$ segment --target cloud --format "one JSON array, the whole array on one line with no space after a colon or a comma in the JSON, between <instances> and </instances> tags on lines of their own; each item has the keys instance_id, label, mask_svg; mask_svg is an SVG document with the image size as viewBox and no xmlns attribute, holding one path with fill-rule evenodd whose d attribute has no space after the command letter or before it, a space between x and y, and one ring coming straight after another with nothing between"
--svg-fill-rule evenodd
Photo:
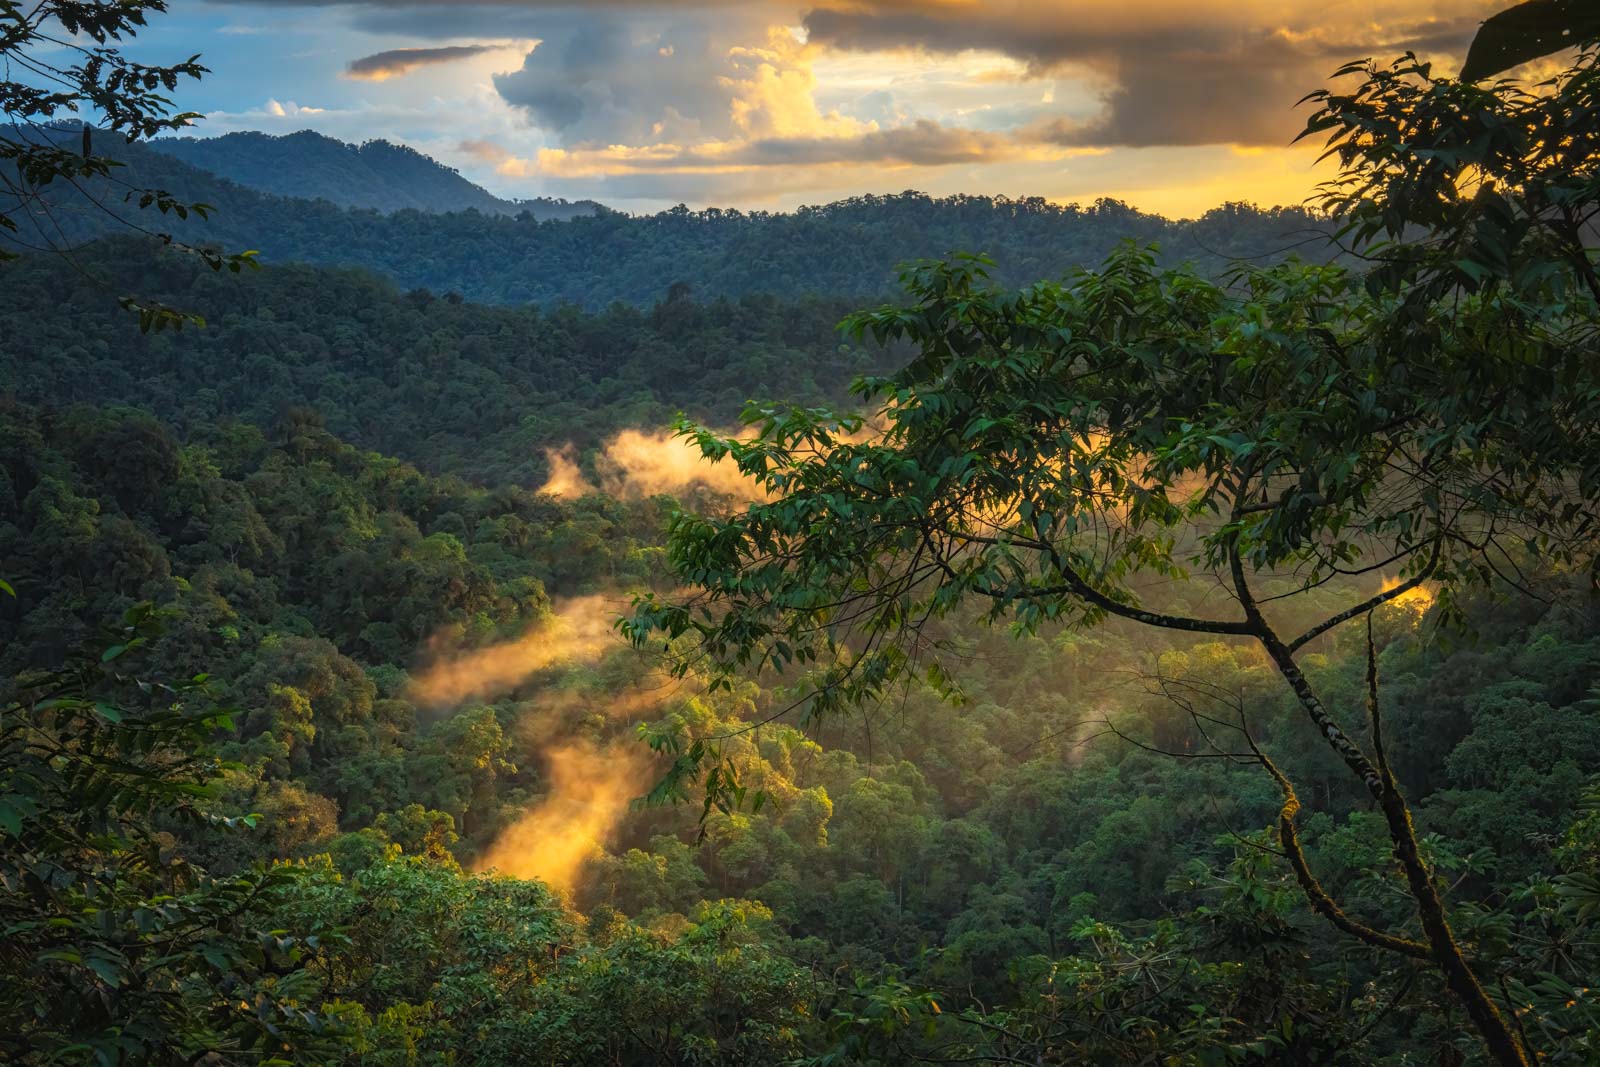
<instances>
[{"instance_id":1,"label":"cloud","mask_svg":"<svg viewBox=\"0 0 1600 1067\"><path fill-rule=\"evenodd\" d=\"M604 148L542 150L531 165L525 160L516 161L529 171L564 178L575 178L675 172L710 174L753 168L783 168L799 166L876 164L888 167L931 167L1040 157L1041 149L1022 139L998 133L943 125L929 120L919 120L905 126L832 136L784 137L713 142L696 145L611 146Z\"/></svg>"},{"instance_id":2,"label":"cloud","mask_svg":"<svg viewBox=\"0 0 1600 1067\"><path fill-rule=\"evenodd\" d=\"M649 431L625 429L612 436L598 451L594 460L599 489L582 474L576 449L571 444L544 451L551 470L540 492L561 498L574 498L600 491L617 498L636 499L662 494L678 496L700 489L746 501L768 500L767 493L755 480L745 475L730 458L714 461L706 458L695 441L669 430ZM837 444L860 443L875 439L882 429L864 426L853 434L835 434ZM753 429L719 431L750 441Z\"/></svg>"},{"instance_id":3,"label":"cloud","mask_svg":"<svg viewBox=\"0 0 1600 1067\"><path fill-rule=\"evenodd\" d=\"M207 127L289 130L309 126L353 141L384 135L439 157L500 194L596 197L637 210L657 210L679 201L779 208L907 186L943 193L978 191L1063 198L1135 193L1138 206L1194 212L1222 199L1299 200L1314 184L1304 146L1267 157L1234 158L1233 150L1286 146L1305 121L1293 104L1344 60L1414 49L1448 69L1481 19L1505 0L1075 0L586 0L281 0L286 10L318 5L318 44L326 44L330 25L344 36L324 86L305 76L327 60L306 61L290 75L260 60L258 79L226 103L290 95L328 110L278 108L213 113ZM517 52L482 56L487 41L521 41ZM1165 170L1148 173L1149 160L1160 156Z\"/></svg>"},{"instance_id":4,"label":"cloud","mask_svg":"<svg viewBox=\"0 0 1600 1067\"><path fill-rule=\"evenodd\" d=\"M281 102L270 97L263 106L262 114L275 119L286 119L295 120L304 117L321 115L325 113L325 109L300 105L293 101Z\"/></svg>"},{"instance_id":5,"label":"cloud","mask_svg":"<svg viewBox=\"0 0 1600 1067\"><path fill-rule=\"evenodd\" d=\"M943 125L933 120L919 119L908 124L885 129L871 129L854 136L774 138L751 142L732 154L740 163L763 166L830 163L879 163L910 166L932 166L995 161L1027 154L1027 147L1014 138L995 132Z\"/></svg>"},{"instance_id":6,"label":"cloud","mask_svg":"<svg viewBox=\"0 0 1600 1067\"><path fill-rule=\"evenodd\" d=\"M416 679L409 693L425 705L437 709L480 698L500 699L538 672L557 666L583 666L584 683L545 685L512 706L509 726L521 746L537 751L543 796L497 836L473 869L542 880L559 889L572 889L585 864L615 835L634 797L647 790L655 769L653 756L628 730L611 731L608 740L591 736L596 713L620 725L653 715L683 687L681 681L655 669L624 684L596 684L594 668L608 652L624 646L612 623L627 607L627 598L594 596L566 599L554 605L552 615L518 639L462 653L432 648L433 665Z\"/></svg>"},{"instance_id":7,"label":"cloud","mask_svg":"<svg viewBox=\"0 0 1600 1067\"><path fill-rule=\"evenodd\" d=\"M542 754L547 795L498 836L473 869L539 880L559 889L572 890L585 864L609 843L629 809L631 800L648 789L653 763L638 741L622 741L600 744L584 739L576 739L546 749Z\"/></svg>"},{"instance_id":8,"label":"cloud","mask_svg":"<svg viewBox=\"0 0 1600 1067\"><path fill-rule=\"evenodd\" d=\"M739 91L734 51L762 28L734 17L727 25L714 25L709 19L641 20L623 21L604 14L570 22L544 35L543 43L527 55L520 69L495 76L493 84L507 102L523 110L533 124L555 135L561 144L639 144L727 137L736 129Z\"/></svg>"},{"instance_id":9,"label":"cloud","mask_svg":"<svg viewBox=\"0 0 1600 1067\"><path fill-rule=\"evenodd\" d=\"M710 143L736 137L804 138L806 131L755 129L745 108L769 89L778 94L767 102L816 110L813 60L839 55L957 57L986 53L1012 60L973 73L971 81L1072 78L1100 104L1086 116L1071 106L1030 118L1017 133L1036 142L1069 146L1285 145L1301 128L1292 104L1344 59L1412 50L1459 55L1479 21L1504 0L1350 0L1289 4L1276 0L930 0L824 0L810 8L796 0L593 0L579 7L568 0L348 0L353 25L366 31L437 39L440 34L520 33L546 42L527 54L520 69L496 76L495 89L561 148ZM349 76L383 78L470 54L475 45L390 50L355 61ZM797 23L803 28L803 47L773 50L771 29ZM915 114L951 126L957 114ZM1036 101L1047 107L1057 99L1053 87ZM512 166L506 176L532 175L528 166Z\"/></svg>"},{"instance_id":10,"label":"cloud","mask_svg":"<svg viewBox=\"0 0 1600 1067\"><path fill-rule=\"evenodd\" d=\"M584 667L585 683L546 685L511 706L509 727L521 747L537 752L543 796L495 838L473 869L540 879L559 889L572 889L586 863L612 838L629 810L631 800L648 789L655 768L652 754L626 730L608 730L608 740L592 736L596 715L622 725L655 714L682 689L681 681L655 669L623 685L595 683L595 665L623 643L611 624L627 605L626 598L585 597L557 603L554 616L518 640L467 653L446 656L416 684L411 693L435 709L478 697L501 697L537 671L564 664Z\"/></svg>"},{"instance_id":11,"label":"cloud","mask_svg":"<svg viewBox=\"0 0 1600 1067\"><path fill-rule=\"evenodd\" d=\"M532 51L519 71L498 76L494 85L508 102L525 110L532 122L554 134L557 144L528 157L497 153L493 146L475 146L476 153L504 176L544 176L569 180L655 174L724 174L740 170L827 166L944 166L1020 158L1034 151L1011 135L905 115L894 108L892 95L880 89L864 93L863 115L819 105L814 48L786 27L721 25L684 20L668 26L626 26L602 16ZM747 35L754 29L764 36L752 43Z\"/></svg>"},{"instance_id":12,"label":"cloud","mask_svg":"<svg viewBox=\"0 0 1600 1067\"><path fill-rule=\"evenodd\" d=\"M488 163L499 163L508 157L510 153L503 147L486 139L479 138L461 140L456 147L457 151L478 161Z\"/></svg>"},{"instance_id":13,"label":"cloud","mask_svg":"<svg viewBox=\"0 0 1600 1067\"><path fill-rule=\"evenodd\" d=\"M718 179L744 172L785 173L855 170L862 179L886 169L1054 163L1088 150L1158 146L1284 146L1302 127L1293 104L1335 66L1354 56L1459 47L1490 0L1336 0L1326 5L1285 5L1267 0L1195 0L1185 5L1134 0L829 0L809 11L766 3L710 15L706 4L679 5L669 17L652 8L624 20L613 2L555 16L536 3L521 9L559 21L518 70L495 76L495 90L551 139L545 147L488 160L501 177L581 185L606 182L602 195L699 195L735 186ZM818 82L819 65L837 77L851 55L864 57L849 92ZM788 30L781 20L797 16L802 25Z\"/></svg>"},{"instance_id":14,"label":"cloud","mask_svg":"<svg viewBox=\"0 0 1600 1067\"><path fill-rule=\"evenodd\" d=\"M715 463L705 459L695 444L668 431L649 432L630 429L619 432L603 446L595 460L601 488L609 495L630 500L660 494L683 495L697 487L747 500L765 499L765 494L729 460ZM595 485L585 478L579 466L576 450L571 445L545 450L550 472L540 492L566 499L581 497L598 491Z\"/></svg>"},{"instance_id":15,"label":"cloud","mask_svg":"<svg viewBox=\"0 0 1600 1067\"><path fill-rule=\"evenodd\" d=\"M325 89L315 108L279 98L244 109L207 111L204 122L193 129L192 134L209 137L239 130L257 130L282 135L308 128L354 144L379 137L410 146L449 165L460 167L475 182L492 176L495 162L510 153L491 158L496 145L514 145L529 136L524 116L506 104L487 82L470 84L454 95L445 95L437 86L411 87L403 81L386 83L380 101L340 99L336 90L370 83L348 83L342 77L336 85ZM526 185L504 190L511 195L531 195ZM312 91L313 85L296 87Z\"/></svg>"},{"instance_id":16,"label":"cloud","mask_svg":"<svg viewBox=\"0 0 1600 1067\"><path fill-rule=\"evenodd\" d=\"M345 77L357 80L382 81L406 75L422 67L462 60L506 47L498 44L474 44L476 45L393 49L353 60L346 66Z\"/></svg>"},{"instance_id":17,"label":"cloud","mask_svg":"<svg viewBox=\"0 0 1600 1067\"><path fill-rule=\"evenodd\" d=\"M809 11L802 22L811 44L847 53L909 51L931 56L952 56L977 50L999 52L1024 63L1023 77L1077 76L1095 86L1102 101L1101 113L1087 120L1045 120L1029 131L1035 139L1064 144L1123 146L1224 144L1282 145L1297 133L1302 122L1292 104L1346 59L1397 54L1405 50L1460 52L1490 4L1485 0L1434 3L1349 4L1287 5L1248 0L1230 4L1201 0L1184 5L1095 2L906 3L890 1L827 5Z\"/></svg>"},{"instance_id":18,"label":"cloud","mask_svg":"<svg viewBox=\"0 0 1600 1067\"><path fill-rule=\"evenodd\" d=\"M580 468L576 448L570 443L558 448L549 448L544 450L549 472L547 479L539 491L561 499L574 499L593 494L598 491L585 477Z\"/></svg>"}]
</instances>

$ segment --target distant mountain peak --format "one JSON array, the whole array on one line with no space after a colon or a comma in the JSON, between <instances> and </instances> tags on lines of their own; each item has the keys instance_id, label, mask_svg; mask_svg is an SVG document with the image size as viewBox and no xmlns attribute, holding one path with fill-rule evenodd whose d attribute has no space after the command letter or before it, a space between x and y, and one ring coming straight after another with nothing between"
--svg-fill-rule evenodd
<instances>
[{"instance_id":1,"label":"distant mountain peak","mask_svg":"<svg viewBox=\"0 0 1600 1067\"><path fill-rule=\"evenodd\" d=\"M499 198L462 176L458 171L409 146L378 137L355 145L307 129L283 135L244 130L211 138L168 137L149 142L152 147L190 165L265 193L304 199L323 199L342 207L375 209L386 213L409 209L438 213L473 210L492 215L517 215L527 210L540 219L562 219L597 213L601 208L596 202L553 199L511 200Z\"/></svg>"}]
</instances>

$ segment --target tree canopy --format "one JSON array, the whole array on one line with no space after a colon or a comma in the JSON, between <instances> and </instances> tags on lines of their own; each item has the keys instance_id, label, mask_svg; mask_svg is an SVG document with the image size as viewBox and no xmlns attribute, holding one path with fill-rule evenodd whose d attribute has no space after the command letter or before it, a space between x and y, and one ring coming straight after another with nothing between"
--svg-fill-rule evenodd
<instances>
[{"instance_id":1,"label":"tree canopy","mask_svg":"<svg viewBox=\"0 0 1600 1067\"><path fill-rule=\"evenodd\" d=\"M436 291L325 264L280 265L238 280L125 236L85 248L101 278L81 282L70 261L29 254L0 268L0 1058L26 1064L733 1064L1076 1063L1177 1067L1529 1063L1589 1067L1600 1057L1600 598L1595 591L1593 51L1544 85L1441 77L1417 59L1349 66L1308 119L1341 168L1312 213L1223 209L1185 230L1106 202L1087 210L999 198L879 197L781 216L707 212L572 220L347 211L211 182L239 224L279 223L287 252L448 281ZM104 305L106 281L205 314L207 329L142 335ZM1334 239L1313 258L1224 262L1274 227L1307 224ZM1538 0L1484 31L1534 34L1495 53L1533 55L1578 5ZM910 263L894 302L837 319L886 285L889 254L939 254L970 240L975 253ZM133 143L130 173L200 174ZM657 433L674 409L688 445Z\"/></svg>"},{"instance_id":2,"label":"tree canopy","mask_svg":"<svg viewBox=\"0 0 1600 1067\"><path fill-rule=\"evenodd\" d=\"M207 218L211 206L177 195L160 186L128 180L118 154L102 150L107 137L130 145L190 125L198 113L176 111L170 96L184 79L198 80L207 72L195 56L171 65L151 65L130 60L119 47L147 24L148 17L166 12L166 0L128 0L112 4L82 0L6 0L0 4L0 59L6 67L6 80L0 81L0 160L16 173L0 175L0 260L15 258L17 248L53 252L69 257L80 236L63 227L55 209L64 197L81 211L95 214L101 228L132 229L199 257L214 270L240 271L254 253L220 253L214 247L175 241L171 232L150 230L131 213L152 208L175 224ZM141 330L180 327L195 317L162 304L124 296L122 306L138 314ZM102 148L97 150L95 133L100 132Z\"/></svg>"},{"instance_id":3,"label":"tree canopy","mask_svg":"<svg viewBox=\"0 0 1600 1067\"><path fill-rule=\"evenodd\" d=\"M679 669L705 658L728 673L796 667L807 716L879 700L917 668L935 685L955 689L929 625L972 601L1029 633L1050 622L1082 627L1113 617L1148 626L1257 641L1322 737L1382 810L1419 917L1422 937L1400 937L1353 920L1319 885L1296 840L1297 792L1239 718L1194 713L1222 734L1206 737L1218 757L1257 761L1283 792L1279 842L1314 909L1343 931L1380 948L1433 961L1498 1063L1528 1063L1532 1055L1461 954L1383 747L1375 649L1369 653L1368 742L1358 742L1307 677L1296 656L1320 636L1428 583L1448 617L1465 589L1500 579L1517 585L1521 559L1591 560L1596 489L1594 340L1600 315L1591 254L1580 230L1592 216L1591 151L1568 131L1588 128L1593 52L1535 96L1508 82L1485 90L1434 77L1424 63L1346 67L1366 80L1354 93L1321 92L1307 132L1326 132L1343 169L1324 194L1358 255L1372 251L1371 270L1289 263L1239 270L1224 287L1186 269L1159 270L1150 252L1129 246L1095 270L1013 292L990 285L981 256L916 266L903 277L912 302L852 317L852 333L912 345L916 356L896 374L857 381L866 421L806 408L752 408L749 435L731 438L683 424L709 460L733 462L772 497L727 518L675 515L668 550L675 571L703 596L675 602L644 596L626 627L641 646L656 632L693 640ZM1383 570L1405 578L1294 633L1273 620L1280 601ZM1163 609L1158 585L1199 572L1220 591L1205 614ZM716 762L706 772L709 807L743 791ZM699 776L707 750L696 744L663 786ZM1179 703L1220 697L1203 687Z\"/></svg>"}]
</instances>

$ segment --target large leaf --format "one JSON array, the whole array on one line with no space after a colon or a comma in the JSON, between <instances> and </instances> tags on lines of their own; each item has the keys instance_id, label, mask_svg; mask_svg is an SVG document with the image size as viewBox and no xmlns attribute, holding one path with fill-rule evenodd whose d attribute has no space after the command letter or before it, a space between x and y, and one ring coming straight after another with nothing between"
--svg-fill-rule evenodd
<instances>
[{"instance_id":1,"label":"large leaf","mask_svg":"<svg viewBox=\"0 0 1600 1067\"><path fill-rule=\"evenodd\" d=\"M1527 62L1600 37L1600 4L1590 0L1528 0L1486 19L1471 46L1460 76L1463 81L1477 81Z\"/></svg>"}]
</instances>

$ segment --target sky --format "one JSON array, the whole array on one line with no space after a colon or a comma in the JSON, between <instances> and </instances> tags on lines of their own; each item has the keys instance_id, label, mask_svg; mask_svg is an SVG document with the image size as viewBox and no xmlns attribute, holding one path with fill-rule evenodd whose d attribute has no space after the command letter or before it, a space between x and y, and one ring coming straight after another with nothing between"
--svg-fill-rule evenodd
<instances>
[{"instance_id":1,"label":"sky","mask_svg":"<svg viewBox=\"0 0 1600 1067\"><path fill-rule=\"evenodd\" d=\"M128 50L143 61L172 61L199 52L211 75L179 93L178 105L205 115L195 133L318 131L353 143L380 137L414 146L503 197L593 198L623 210L651 211L674 205L785 209L857 195L906 191L1045 197L1062 203L1112 197L1170 216L1191 217L1225 201L1300 204L1326 175L1311 144L1290 145L1309 112L1294 105L1346 60L1415 52L1447 71L1457 66L1478 23L1505 0L823 0L802 5L784 0L591 0L579 5L531 0L355 0L174 0Z\"/></svg>"}]
</instances>

